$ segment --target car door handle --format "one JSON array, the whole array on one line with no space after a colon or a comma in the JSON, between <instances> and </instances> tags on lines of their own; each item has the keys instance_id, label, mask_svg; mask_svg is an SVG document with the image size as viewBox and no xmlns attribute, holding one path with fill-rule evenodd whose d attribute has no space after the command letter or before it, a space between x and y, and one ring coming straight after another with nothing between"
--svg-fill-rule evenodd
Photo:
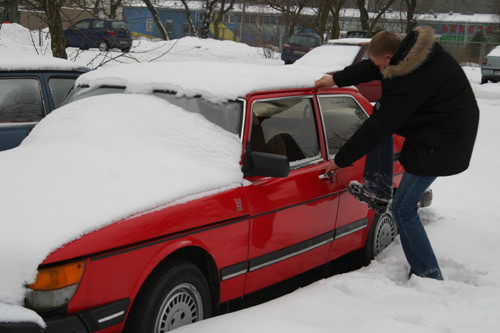
<instances>
[{"instance_id":1,"label":"car door handle","mask_svg":"<svg viewBox=\"0 0 500 333\"><path fill-rule=\"evenodd\" d=\"M334 183L334 180L335 172L331 171L331 172L319 175L319 177L318 177L320 180L329 179L331 183Z\"/></svg>"}]
</instances>

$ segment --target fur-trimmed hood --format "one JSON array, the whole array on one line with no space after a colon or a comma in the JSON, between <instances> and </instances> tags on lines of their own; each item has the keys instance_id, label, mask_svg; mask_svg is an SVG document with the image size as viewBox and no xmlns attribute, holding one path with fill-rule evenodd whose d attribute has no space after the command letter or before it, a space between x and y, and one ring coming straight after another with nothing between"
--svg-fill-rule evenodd
<instances>
[{"instance_id":1,"label":"fur-trimmed hood","mask_svg":"<svg viewBox=\"0 0 500 333\"><path fill-rule=\"evenodd\" d=\"M393 57L390 64L384 70L382 74L385 79L389 79L406 75L412 72L425 62L433 48L434 42L434 32L432 28L428 26L422 26L417 28L406 36L403 41L400 48Z\"/></svg>"}]
</instances>

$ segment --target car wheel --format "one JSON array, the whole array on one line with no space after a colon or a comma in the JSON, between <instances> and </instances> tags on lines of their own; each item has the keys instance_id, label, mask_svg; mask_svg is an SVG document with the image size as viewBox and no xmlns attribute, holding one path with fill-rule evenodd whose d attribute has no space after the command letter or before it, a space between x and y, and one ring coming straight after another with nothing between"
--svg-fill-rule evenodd
<instances>
[{"instance_id":1,"label":"car wheel","mask_svg":"<svg viewBox=\"0 0 500 333\"><path fill-rule=\"evenodd\" d=\"M106 41L100 41L98 45L98 47L101 52L108 51L109 47Z\"/></svg>"},{"instance_id":2,"label":"car wheel","mask_svg":"<svg viewBox=\"0 0 500 333\"><path fill-rule=\"evenodd\" d=\"M211 317L211 300L209 288L206 278L200 269L190 262L179 260L170 260L149 277L139 293L131 309L126 324L124 332L137 332L160 333L167 332L179 327Z\"/></svg>"},{"instance_id":3,"label":"car wheel","mask_svg":"<svg viewBox=\"0 0 500 333\"><path fill-rule=\"evenodd\" d=\"M483 77L481 77L481 84L484 84L488 82L488 79L487 79Z\"/></svg>"},{"instance_id":4,"label":"car wheel","mask_svg":"<svg viewBox=\"0 0 500 333\"><path fill-rule=\"evenodd\" d=\"M365 265L369 264L374 258L393 242L398 233L397 227L395 223L392 214L389 212L381 214L376 214L374 217L369 230L365 246L359 253L359 258L362 264Z\"/></svg>"},{"instance_id":5,"label":"car wheel","mask_svg":"<svg viewBox=\"0 0 500 333\"><path fill-rule=\"evenodd\" d=\"M123 47L122 52L127 53L129 52L131 48L124 48Z\"/></svg>"}]
</instances>

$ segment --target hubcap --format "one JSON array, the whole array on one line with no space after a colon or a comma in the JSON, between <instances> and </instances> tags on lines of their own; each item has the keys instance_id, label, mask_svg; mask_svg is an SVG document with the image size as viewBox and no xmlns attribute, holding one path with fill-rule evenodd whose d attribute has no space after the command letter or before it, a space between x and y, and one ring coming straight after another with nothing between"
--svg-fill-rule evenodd
<instances>
[{"instance_id":1,"label":"hubcap","mask_svg":"<svg viewBox=\"0 0 500 333\"><path fill-rule=\"evenodd\" d=\"M388 214L384 214L380 219L375 231L374 244L373 243L374 249L374 256L376 256L384 249L391 244L394 239L396 235L396 228L393 221L392 217Z\"/></svg>"},{"instance_id":2,"label":"hubcap","mask_svg":"<svg viewBox=\"0 0 500 333\"><path fill-rule=\"evenodd\" d=\"M155 333L161 333L170 331L174 329L203 319L203 308L201 296L198 291L193 285L186 283L177 286L167 295L162 304L159 311L155 326Z\"/></svg>"}]
</instances>

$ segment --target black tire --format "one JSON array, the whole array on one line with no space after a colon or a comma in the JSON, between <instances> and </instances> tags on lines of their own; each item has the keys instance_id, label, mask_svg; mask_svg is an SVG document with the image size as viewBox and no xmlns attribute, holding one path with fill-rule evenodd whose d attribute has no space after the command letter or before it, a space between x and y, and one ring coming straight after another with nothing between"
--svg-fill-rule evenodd
<instances>
[{"instance_id":1,"label":"black tire","mask_svg":"<svg viewBox=\"0 0 500 333\"><path fill-rule=\"evenodd\" d=\"M98 43L98 49L102 52L108 51L109 50L109 46L107 42L103 40Z\"/></svg>"},{"instance_id":2,"label":"black tire","mask_svg":"<svg viewBox=\"0 0 500 333\"><path fill-rule=\"evenodd\" d=\"M488 79L487 79L483 77L481 77L481 81L480 84L484 84L488 82Z\"/></svg>"},{"instance_id":3,"label":"black tire","mask_svg":"<svg viewBox=\"0 0 500 333\"><path fill-rule=\"evenodd\" d=\"M195 264L182 260L171 260L151 274L141 289L131 308L125 327L124 332L129 333L162 333L210 317L212 310L210 293L207 281L203 273Z\"/></svg>"},{"instance_id":4,"label":"black tire","mask_svg":"<svg viewBox=\"0 0 500 333\"><path fill-rule=\"evenodd\" d=\"M391 244L397 235L398 231L392 215L389 211L382 214L376 214L374 217L369 230L365 246L359 252L359 259L362 265L367 265L384 249Z\"/></svg>"}]
</instances>

